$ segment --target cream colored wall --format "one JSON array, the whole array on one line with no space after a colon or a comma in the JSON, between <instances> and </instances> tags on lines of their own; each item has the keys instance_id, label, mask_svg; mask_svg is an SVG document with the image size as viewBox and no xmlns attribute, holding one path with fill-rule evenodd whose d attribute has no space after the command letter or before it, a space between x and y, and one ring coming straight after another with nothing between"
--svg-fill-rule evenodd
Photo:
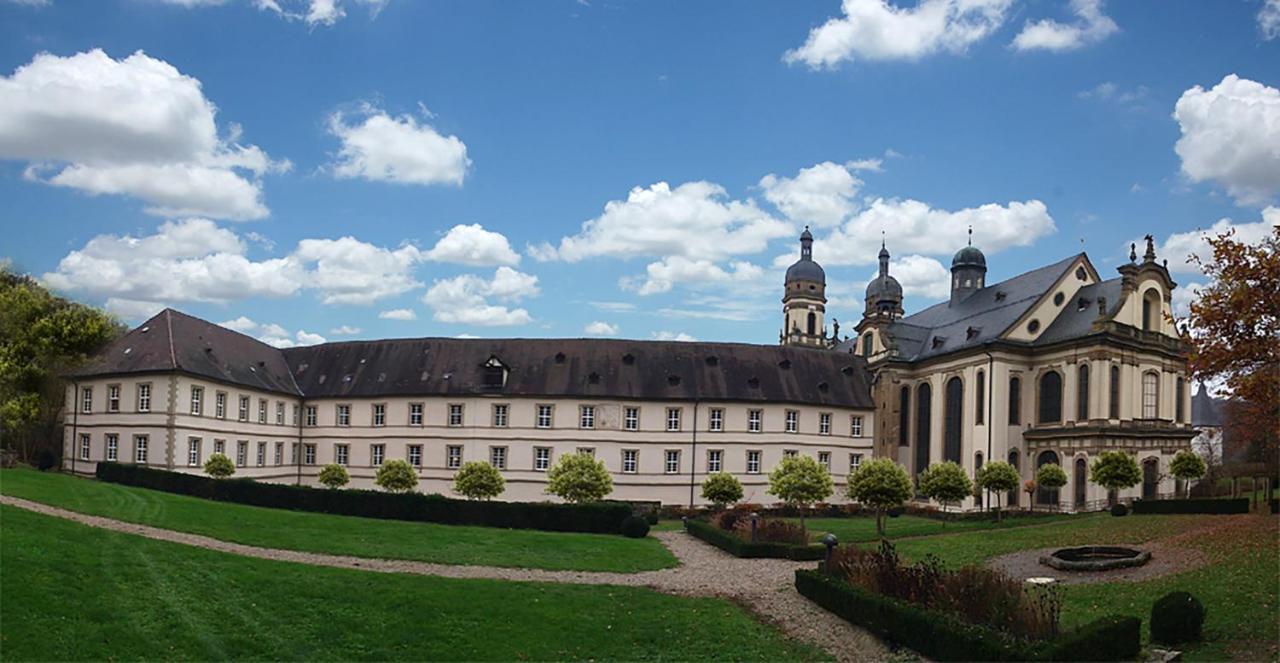
<instances>
[{"instance_id":1,"label":"cream colored wall","mask_svg":"<svg viewBox=\"0 0 1280 663\"><path fill-rule=\"evenodd\" d=\"M1084 257L1080 257L1065 271L1063 276L1045 296L1045 297L1020 318L1018 322L1005 334L1004 338L1019 341L1031 341L1039 337L1067 306L1076 306L1075 295L1081 287L1097 282L1096 275ZM1027 328L1032 320L1039 321L1039 327L1036 332L1032 332ZM1077 270L1083 267L1085 271L1085 277L1082 281L1076 275ZM1061 305L1054 304L1054 298L1059 294L1063 294L1063 301Z\"/></svg>"},{"instance_id":2,"label":"cream colored wall","mask_svg":"<svg viewBox=\"0 0 1280 663\"><path fill-rule=\"evenodd\" d=\"M1113 317L1115 321L1141 329L1142 325L1142 301L1148 290L1155 290L1160 306L1160 313L1157 317L1158 330L1163 334L1173 337L1179 337L1172 323L1165 317L1172 314L1171 303L1171 293L1165 290L1163 282L1153 274L1148 273L1139 277L1136 288L1125 298L1123 304Z\"/></svg>"}]
</instances>

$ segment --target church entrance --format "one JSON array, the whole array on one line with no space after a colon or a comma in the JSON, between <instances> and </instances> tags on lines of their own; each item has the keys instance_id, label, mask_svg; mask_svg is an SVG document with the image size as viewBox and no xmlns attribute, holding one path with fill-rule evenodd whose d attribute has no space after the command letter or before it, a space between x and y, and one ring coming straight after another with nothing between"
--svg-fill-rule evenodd
<instances>
[{"instance_id":1,"label":"church entrance","mask_svg":"<svg viewBox=\"0 0 1280 663\"><path fill-rule=\"evenodd\" d=\"M1149 458L1143 462L1143 472L1142 499L1156 499L1158 496L1157 492L1158 486L1158 460L1154 458Z\"/></svg>"},{"instance_id":2,"label":"church entrance","mask_svg":"<svg viewBox=\"0 0 1280 663\"><path fill-rule=\"evenodd\" d=\"M1059 502L1059 489L1051 489L1042 487L1037 490L1036 497L1036 503L1042 505L1057 505ZM1037 459L1036 466L1038 468L1051 463L1060 465L1058 455L1053 451L1046 450L1040 453Z\"/></svg>"}]
</instances>

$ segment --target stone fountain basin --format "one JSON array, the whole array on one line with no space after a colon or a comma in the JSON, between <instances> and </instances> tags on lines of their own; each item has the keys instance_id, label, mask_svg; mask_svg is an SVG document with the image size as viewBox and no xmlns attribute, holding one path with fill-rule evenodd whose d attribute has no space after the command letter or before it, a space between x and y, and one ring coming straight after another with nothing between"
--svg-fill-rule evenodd
<instances>
[{"instance_id":1,"label":"stone fountain basin","mask_svg":"<svg viewBox=\"0 0 1280 663\"><path fill-rule=\"evenodd\" d=\"M1041 556L1038 562L1055 569L1067 571L1100 571L1141 566L1151 560L1151 552L1117 546L1083 546L1056 550L1052 554Z\"/></svg>"}]
</instances>

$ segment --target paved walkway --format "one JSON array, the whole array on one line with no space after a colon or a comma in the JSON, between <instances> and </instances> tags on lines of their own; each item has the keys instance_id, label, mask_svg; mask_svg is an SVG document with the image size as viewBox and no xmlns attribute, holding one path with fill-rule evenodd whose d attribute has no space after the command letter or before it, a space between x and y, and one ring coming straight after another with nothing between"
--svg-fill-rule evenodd
<instances>
[{"instance_id":1,"label":"paved walkway","mask_svg":"<svg viewBox=\"0 0 1280 663\"><path fill-rule=\"evenodd\" d=\"M449 565L414 561L365 558L259 547L223 541L208 537L83 514L11 496L0 496L0 503L94 527L243 556L321 566L389 573L405 573L453 578L481 578L507 580L649 587L668 594L725 597L749 609L764 621L773 624L790 637L818 646L842 661L883 660L889 652L875 637L822 609L798 594L793 586L795 570L814 564L782 560L737 558L682 532L659 532L655 534L681 562L678 568L636 573L584 572L478 566Z\"/></svg>"}]
</instances>

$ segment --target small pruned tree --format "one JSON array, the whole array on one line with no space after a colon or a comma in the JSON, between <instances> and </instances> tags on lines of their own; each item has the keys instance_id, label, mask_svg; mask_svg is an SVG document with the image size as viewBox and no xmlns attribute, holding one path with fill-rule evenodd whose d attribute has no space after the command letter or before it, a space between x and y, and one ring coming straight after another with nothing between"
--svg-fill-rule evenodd
<instances>
[{"instance_id":1,"label":"small pruned tree","mask_svg":"<svg viewBox=\"0 0 1280 663\"><path fill-rule=\"evenodd\" d=\"M950 461L931 464L920 476L920 494L942 503L944 514L948 503L957 503L973 494L973 483L963 468L957 463Z\"/></svg>"},{"instance_id":2,"label":"small pruned tree","mask_svg":"<svg viewBox=\"0 0 1280 663\"><path fill-rule=\"evenodd\" d=\"M743 498L744 492L741 482L731 474L723 472L708 475L702 485L701 497L715 504L716 509L723 509L729 504L735 503Z\"/></svg>"},{"instance_id":3,"label":"small pruned tree","mask_svg":"<svg viewBox=\"0 0 1280 663\"><path fill-rule=\"evenodd\" d=\"M613 491L612 479L603 462L588 453L563 454L557 463L549 471L546 492L557 496L571 503L579 503L599 501Z\"/></svg>"},{"instance_id":4,"label":"small pruned tree","mask_svg":"<svg viewBox=\"0 0 1280 663\"><path fill-rule=\"evenodd\" d=\"M501 494L505 489L505 480L499 471L489 463L484 461L471 461L464 464L454 476L454 492L471 499L479 499L488 500Z\"/></svg>"},{"instance_id":5,"label":"small pruned tree","mask_svg":"<svg viewBox=\"0 0 1280 663\"><path fill-rule=\"evenodd\" d=\"M1028 504L1028 510L1033 513L1034 511L1035 496L1039 487L1037 483L1034 479L1029 479L1023 483L1023 492L1029 495Z\"/></svg>"},{"instance_id":6,"label":"small pruned tree","mask_svg":"<svg viewBox=\"0 0 1280 663\"><path fill-rule=\"evenodd\" d=\"M419 481L416 471L404 460L400 459L387 460L377 471L375 479L375 484L391 492L402 493L413 490Z\"/></svg>"},{"instance_id":7,"label":"small pruned tree","mask_svg":"<svg viewBox=\"0 0 1280 663\"><path fill-rule=\"evenodd\" d=\"M1184 482L1184 497L1189 497L1190 481L1198 479L1204 476L1207 470L1206 463L1200 455L1190 450L1183 449L1176 454L1170 464L1170 471L1172 475Z\"/></svg>"},{"instance_id":8,"label":"small pruned tree","mask_svg":"<svg viewBox=\"0 0 1280 663\"><path fill-rule=\"evenodd\" d=\"M234 464L226 455L219 453L214 453L205 462L203 468L205 473L216 479L220 479L232 476L235 472L235 468Z\"/></svg>"},{"instance_id":9,"label":"small pruned tree","mask_svg":"<svg viewBox=\"0 0 1280 663\"><path fill-rule=\"evenodd\" d=\"M1045 489L1055 491L1067 484L1068 478L1061 466L1055 463L1047 463L1037 469L1035 477L1038 486Z\"/></svg>"},{"instance_id":10,"label":"small pruned tree","mask_svg":"<svg viewBox=\"0 0 1280 663\"><path fill-rule=\"evenodd\" d=\"M1020 481L1019 473L1010 463L1003 461L995 461L985 464L979 471L977 477L977 484L985 490L994 492L997 500L997 522L1001 517L1001 511L1000 498L1007 493L1018 489Z\"/></svg>"},{"instance_id":11,"label":"small pruned tree","mask_svg":"<svg viewBox=\"0 0 1280 663\"><path fill-rule=\"evenodd\" d=\"M1105 451L1095 458L1090 467L1090 481L1104 487L1108 490L1108 499L1110 506L1115 504L1117 491L1137 485L1142 479L1141 471L1135 459L1129 454L1123 451Z\"/></svg>"},{"instance_id":12,"label":"small pruned tree","mask_svg":"<svg viewBox=\"0 0 1280 663\"><path fill-rule=\"evenodd\" d=\"M887 510L901 505L912 496L912 483L905 469L889 458L875 458L861 464L860 468L850 477L847 491L850 498L876 511L877 534L884 536L884 515Z\"/></svg>"},{"instance_id":13,"label":"small pruned tree","mask_svg":"<svg viewBox=\"0 0 1280 663\"><path fill-rule=\"evenodd\" d=\"M805 520L806 508L829 497L834 493L834 483L827 468L816 461L813 457L796 455L784 457L768 476L769 486L767 493L776 496L786 503L797 507L800 511L801 529L808 538Z\"/></svg>"},{"instance_id":14,"label":"small pruned tree","mask_svg":"<svg viewBox=\"0 0 1280 663\"><path fill-rule=\"evenodd\" d=\"M318 477L319 483L331 489L341 488L349 483L350 479L348 472L343 466L335 463L331 463L324 466L320 471Z\"/></svg>"}]
</instances>

